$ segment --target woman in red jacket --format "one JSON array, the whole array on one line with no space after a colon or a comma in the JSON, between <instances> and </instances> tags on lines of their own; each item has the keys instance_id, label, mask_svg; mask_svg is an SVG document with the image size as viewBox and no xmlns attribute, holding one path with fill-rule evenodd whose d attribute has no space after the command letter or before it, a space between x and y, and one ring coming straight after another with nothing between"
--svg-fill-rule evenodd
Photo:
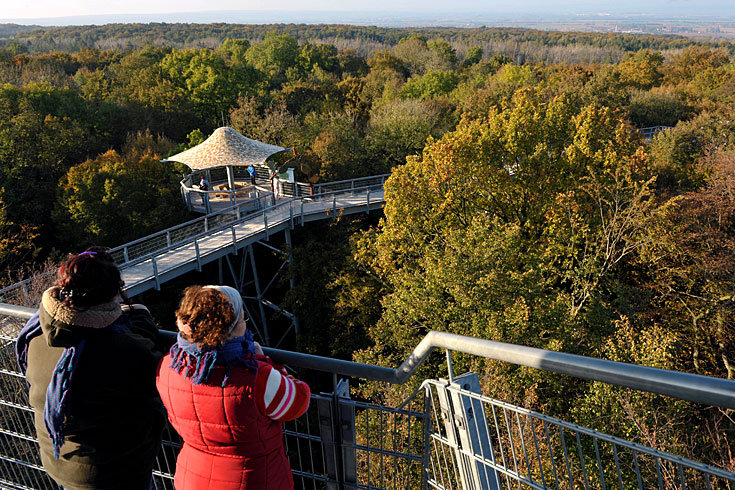
<instances>
[{"instance_id":1,"label":"woman in red jacket","mask_svg":"<svg viewBox=\"0 0 735 490\"><path fill-rule=\"evenodd\" d=\"M231 489L266 490L293 489L293 480L283 441L282 422L298 418L307 410L310 397L309 386L289 376L283 368L275 364L267 357L246 328L241 297L237 290L226 286L193 286L186 289L176 314L179 331L177 342L159 365L156 383L170 421L185 442L178 457L174 484L177 490L227 490Z\"/></svg>"}]
</instances>

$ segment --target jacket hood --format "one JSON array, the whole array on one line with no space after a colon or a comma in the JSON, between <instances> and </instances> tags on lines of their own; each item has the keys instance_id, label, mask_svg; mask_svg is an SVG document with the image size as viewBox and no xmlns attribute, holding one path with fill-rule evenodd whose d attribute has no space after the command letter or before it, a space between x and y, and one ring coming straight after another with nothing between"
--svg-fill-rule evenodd
<instances>
[{"instance_id":1,"label":"jacket hood","mask_svg":"<svg viewBox=\"0 0 735 490\"><path fill-rule=\"evenodd\" d=\"M47 339L49 345L53 347L69 347L85 336L84 331L88 329L102 329L113 323L122 313L121 305L116 301L112 301L90 307L86 309L77 309L69 306L58 299L59 287L52 287L43 292L39 316L43 334Z\"/></svg>"}]
</instances>

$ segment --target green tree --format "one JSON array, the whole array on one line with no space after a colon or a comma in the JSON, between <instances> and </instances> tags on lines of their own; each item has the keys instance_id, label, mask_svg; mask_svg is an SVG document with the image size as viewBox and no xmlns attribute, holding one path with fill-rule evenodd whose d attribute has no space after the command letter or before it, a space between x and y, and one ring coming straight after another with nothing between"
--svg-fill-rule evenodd
<instances>
[{"instance_id":1,"label":"green tree","mask_svg":"<svg viewBox=\"0 0 735 490\"><path fill-rule=\"evenodd\" d=\"M156 139L148 133L143 133L129 139L122 153L112 150L70 168L60 183L60 196L55 216L73 245L92 243L109 246L116 246L175 224L186 218L186 208L180 197L179 184L182 169L160 161L173 144L165 139Z\"/></svg>"},{"instance_id":2,"label":"green tree","mask_svg":"<svg viewBox=\"0 0 735 490\"><path fill-rule=\"evenodd\" d=\"M390 364L400 362L427 328L571 352L589 353L584 346L595 345L610 332L615 310L607 305L606 293L618 270L641 244L641 229L652 214L646 159L624 119L607 109L585 107L580 110L572 97L560 96L548 103L536 93L521 90L503 110L493 110L485 119L463 120L456 130L427 145L421 156L409 157L406 165L395 168L386 186L385 218L378 230L367 235L356 252L361 262L372 270L382 286L383 317L369 332L374 345L356 358ZM511 399L530 399L547 392L549 403L564 411L577 389L572 385L562 385L546 376L489 363L473 367L495 378L494 389ZM436 365L425 366L426 373L435 373ZM457 369L469 367L461 357ZM559 398L559 389L569 396Z\"/></svg>"},{"instance_id":3,"label":"green tree","mask_svg":"<svg viewBox=\"0 0 735 490\"><path fill-rule=\"evenodd\" d=\"M649 89L660 84L664 78L661 69L663 64L664 58L660 52L656 52L649 50L641 50L634 53L628 53L617 67L617 72L620 74L622 82L634 88L645 89Z\"/></svg>"},{"instance_id":4,"label":"green tree","mask_svg":"<svg viewBox=\"0 0 735 490\"><path fill-rule=\"evenodd\" d=\"M299 52L298 41L293 37L287 34L279 34L273 31L267 33L263 42L254 44L250 46L246 53L246 58L249 64L258 70L264 73L272 86L276 87L285 81L287 70L295 65Z\"/></svg>"},{"instance_id":5,"label":"green tree","mask_svg":"<svg viewBox=\"0 0 735 490\"><path fill-rule=\"evenodd\" d=\"M420 77L413 77L407 81L405 85L401 88L401 95L405 97L424 99L443 95L447 95L457 86L458 78L456 74L452 71L431 71Z\"/></svg>"}]
</instances>

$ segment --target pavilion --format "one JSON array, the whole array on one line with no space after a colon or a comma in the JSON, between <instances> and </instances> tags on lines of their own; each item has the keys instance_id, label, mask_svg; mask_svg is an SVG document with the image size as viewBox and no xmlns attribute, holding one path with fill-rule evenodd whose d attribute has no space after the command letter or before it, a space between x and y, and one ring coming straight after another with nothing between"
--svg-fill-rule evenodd
<instances>
[{"instance_id":1,"label":"pavilion","mask_svg":"<svg viewBox=\"0 0 735 490\"><path fill-rule=\"evenodd\" d=\"M182 192L191 210L191 193L204 194L194 186L194 177L204 172L208 173L208 179L212 188L207 194L207 198L210 193L216 192L215 197L227 191L233 204L237 197L235 192L238 188L235 181L235 168L253 166L267 169L265 162L270 156L290 149L247 138L231 127L219 127L204 142L161 161L168 162L182 162L194 171L182 180ZM209 170L223 167L226 171L226 184L215 186L216 182L209 178ZM209 210L209 200L202 198L202 204Z\"/></svg>"}]
</instances>

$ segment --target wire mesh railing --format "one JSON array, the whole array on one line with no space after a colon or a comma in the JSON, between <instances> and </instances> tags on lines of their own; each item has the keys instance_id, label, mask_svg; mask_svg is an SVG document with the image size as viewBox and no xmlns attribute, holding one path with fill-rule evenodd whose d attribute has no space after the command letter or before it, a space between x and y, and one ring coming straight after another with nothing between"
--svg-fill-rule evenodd
<instances>
[{"instance_id":1,"label":"wire mesh railing","mask_svg":"<svg viewBox=\"0 0 735 490\"><path fill-rule=\"evenodd\" d=\"M430 486L440 489L483 488L580 489L639 489L732 488L735 483L735 473L654 449L485 396L463 388L460 383L445 383L433 380L425 382L434 426L430 436L432 444ZM453 398L455 403L448 403L447 398ZM474 443L467 442L473 436ZM451 458L451 464L443 463Z\"/></svg>"},{"instance_id":2,"label":"wire mesh railing","mask_svg":"<svg viewBox=\"0 0 735 490\"><path fill-rule=\"evenodd\" d=\"M310 408L304 416L284 425L284 438L297 489L343 488L373 490L404 489L536 489L540 490L605 489L735 489L735 473L581 426L484 395L477 374L466 373L448 380L428 379L398 407L352 399L347 381L336 378L339 374L359 379L385 380L392 369L267 348L265 352L277 361L302 369L330 373L334 381L332 393L313 394ZM25 380L17 368L14 351L15 337L32 310L0 304L0 487L16 489L58 488L42 469ZM177 434L167 426L154 471L155 489L172 489L176 458L181 442ZM705 391L719 392L725 408L732 404L734 381L698 377L713 383L699 383ZM485 341L464 337L456 339L458 351L474 350L458 344L460 339L468 345ZM615 363L621 369L627 366L629 376L639 367ZM413 354L409 359L422 359L420 347ZM527 358L523 365L539 364ZM681 373L669 372L675 381ZM580 364L588 358L575 356Z\"/></svg>"}]
</instances>

